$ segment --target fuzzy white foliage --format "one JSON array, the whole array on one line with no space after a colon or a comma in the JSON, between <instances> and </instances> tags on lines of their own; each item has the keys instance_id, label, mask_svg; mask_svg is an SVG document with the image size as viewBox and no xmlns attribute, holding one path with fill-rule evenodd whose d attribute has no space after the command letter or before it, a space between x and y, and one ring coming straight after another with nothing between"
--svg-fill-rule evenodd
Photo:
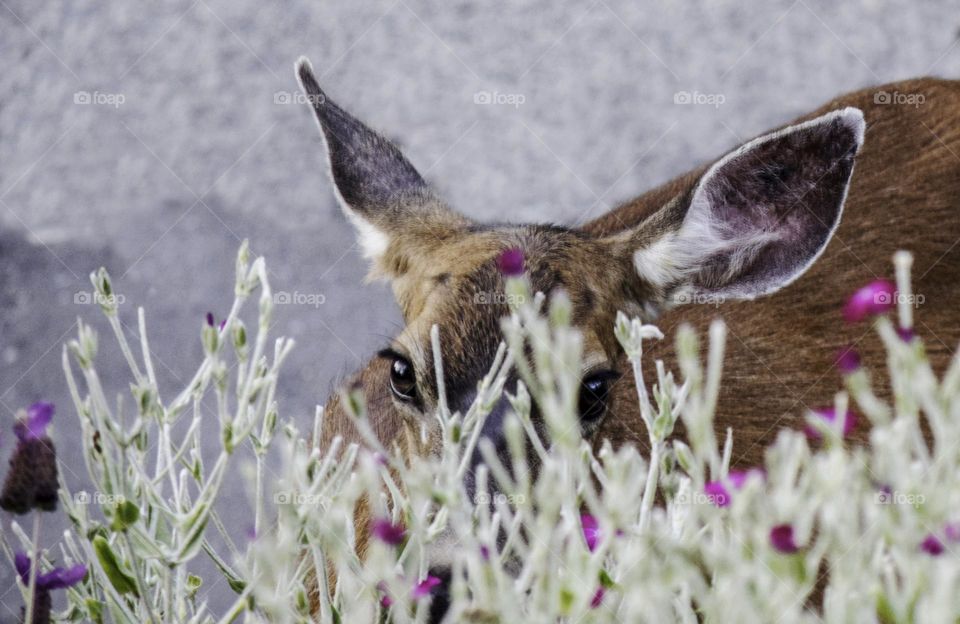
<instances>
[{"instance_id":1,"label":"fuzzy white foliage","mask_svg":"<svg viewBox=\"0 0 960 624\"><path fill-rule=\"evenodd\" d=\"M720 447L711 427L721 376L725 331L719 322L712 327L704 367L697 337L686 328L677 337L681 384L658 362L652 396L638 394L652 449L649 459L630 447L593 450L580 438L576 410L582 341L569 325L570 303L564 298L516 297L523 302L503 324L505 344L467 415L440 409L435 421L444 443L440 454L404 464L372 434L360 395L347 396L366 446L338 442L322 453L289 423L275 439L283 446L283 479L268 486L256 477L257 539L217 554L208 538L220 525L212 508L225 466L250 446L257 471L278 425L273 396L278 368L290 344L278 340L272 361L263 354L270 314L269 288L261 259L248 268L242 249L237 282L238 299L223 330L205 330L206 358L185 392L166 404L154 392L148 345L142 344L143 369L124 341L138 399L133 422L122 425L102 394L93 365L94 338L86 327L69 348L87 383L83 394L65 362L86 439L94 426L102 432L103 462L89 449L91 475L98 488L123 494L140 508L140 519L124 531L108 527L116 509L101 504L104 521L63 499L74 525L61 557L91 563L91 578L69 591L70 609L60 617L91 618L98 607L107 621L378 622L425 622L428 598L413 599L412 588L427 575L435 552L443 551L454 571L448 622L795 622L954 621L960 614L960 558L954 555L952 523L960 518L960 359L938 380L931 370L920 341L902 342L889 319L878 319L877 328L888 349L888 365L896 400L889 406L872 394L865 369L847 377L850 397L873 424L869 449L845 446L839 427L816 422L824 437L822 448L811 449L802 433L783 430L767 454L766 477L751 476L723 508L703 492L707 481L726 480L735 434ZM217 395L225 447L213 464L199 456L192 425L176 442L166 425L178 415L196 422L200 411L189 412L208 390ZM192 601L191 563L202 554L213 557L238 593L234 609L219 615ZM513 456L512 471L501 465L479 431L513 366L523 379L504 425ZM353 509L366 496L374 517L405 525L407 538L400 548L373 540L364 560L357 556ZM104 534L139 595L121 594L91 550L90 534ZM658 330L620 316L615 330L639 377L643 341L660 338ZM489 467L478 470L478 492L495 480L502 495L478 505L467 497L462 477L474 447L487 455ZM238 334L240 305L255 287L261 288L260 327L252 354ZM785 555L771 545L771 528L791 524L799 552ZM310 567L333 572L319 575L319 612L310 614L305 576ZM807 604L823 568L830 569L819 616ZM587 548L581 518L585 511L600 525L594 550ZM534 400L544 415L548 441L537 438L529 413ZM525 437L530 436L541 466L535 476L527 469ZM901 292L909 292L908 257L900 256L898 274ZM687 443L668 439L679 417L689 434ZM946 550L936 557L920 547L932 535ZM233 342L239 367L224 367L228 342ZM509 281L507 288L528 296L524 280ZM146 453L130 436L133 432L151 439ZM207 518L197 542L189 539L191 528ZM922 419L934 434L928 446L921 432ZM533 363L515 356L531 346ZM841 414L848 400L842 392L836 400ZM319 409L312 436L324 426ZM235 401L225 391L237 379ZM658 490L665 504L653 504Z\"/></svg>"}]
</instances>

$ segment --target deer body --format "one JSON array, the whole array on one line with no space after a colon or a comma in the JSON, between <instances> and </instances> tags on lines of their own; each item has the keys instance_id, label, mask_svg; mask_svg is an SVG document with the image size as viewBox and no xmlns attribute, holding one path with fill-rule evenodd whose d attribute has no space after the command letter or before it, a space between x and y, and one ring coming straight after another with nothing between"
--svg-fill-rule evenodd
<instances>
[{"instance_id":1,"label":"deer body","mask_svg":"<svg viewBox=\"0 0 960 624\"><path fill-rule=\"evenodd\" d=\"M436 406L429 332L434 323L440 327L447 396L452 409L466 410L500 340L499 319L509 311L503 304L476 305L478 294L493 302L504 286L496 261L507 250L521 249L533 288L548 293L562 287L574 304L574 323L584 334L583 434L597 441L646 445L647 433L640 417L633 377L612 333L617 310L657 324L668 338L647 348L646 371L660 358L674 371L672 331L682 322L692 323L703 335L710 320L722 315L729 328L717 423L720 435L730 426L734 434L734 465L756 465L779 428L802 426L807 409L830 404L841 383L833 365L838 349L854 343L868 365L882 365L882 347L867 325L844 325L840 313L845 298L864 282L891 275L891 256L898 248L914 251L914 290L926 301L916 326L936 366L943 370L960 336L960 83L926 78L887 85L882 90L924 95L921 106L875 104L875 88L839 97L804 118L647 193L578 229L543 225L479 225L449 209L396 148L325 97L302 59L297 70L326 140L331 174L339 201L356 228L374 276L389 279L407 325L388 348L349 381L365 394L371 424L382 440L411 454L433 453L440 443L433 437L423 446L415 435ZM337 436L359 441L336 395L328 401L321 447ZM504 401L489 416L482 432L500 447L499 429L508 408ZM359 550L364 551L365 531L359 531ZM723 302L718 306L684 302Z\"/></svg>"}]
</instances>

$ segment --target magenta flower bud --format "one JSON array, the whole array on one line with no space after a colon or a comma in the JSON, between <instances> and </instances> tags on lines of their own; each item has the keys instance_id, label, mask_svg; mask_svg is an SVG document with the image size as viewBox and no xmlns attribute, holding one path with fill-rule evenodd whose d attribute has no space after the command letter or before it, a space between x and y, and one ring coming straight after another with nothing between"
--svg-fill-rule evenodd
<instances>
[{"instance_id":1,"label":"magenta flower bud","mask_svg":"<svg viewBox=\"0 0 960 624\"><path fill-rule=\"evenodd\" d=\"M856 291L847 302L843 309L843 317L849 323L859 322L867 317L882 314L895 306L896 300L896 286L888 280L876 280Z\"/></svg>"},{"instance_id":2,"label":"magenta flower bud","mask_svg":"<svg viewBox=\"0 0 960 624\"><path fill-rule=\"evenodd\" d=\"M485 545L480 545L480 554L483 560L486 562L490 560L490 549Z\"/></svg>"},{"instance_id":3,"label":"magenta flower bud","mask_svg":"<svg viewBox=\"0 0 960 624\"><path fill-rule=\"evenodd\" d=\"M956 542L960 541L960 523L954 522L950 522L945 525L944 530L945 535L948 540L952 542Z\"/></svg>"},{"instance_id":4,"label":"magenta flower bud","mask_svg":"<svg viewBox=\"0 0 960 624\"><path fill-rule=\"evenodd\" d=\"M207 312L205 317L207 325L211 327L215 327L215 321L214 316L211 312Z\"/></svg>"},{"instance_id":5,"label":"magenta flower bud","mask_svg":"<svg viewBox=\"0 0 960 624\"><path fill-rule=\"evenodd\" d=\"M511 277L517 277L524 273L524 264L525 258L523 250L518 248L511 248L502 252L497 259L497 265L500 271L504 276Z\"/></svg>"},{"instance_id":6,"label":"magenta flower bud","mask_svg":"<svg viewBox=\"0 0 960 624\"><path fill-rule=\"evenodd\" d=\"M795 540L793 527L789 524L779 524L770 529L770 542L774 549L781 553L788 554L797 553L800 549Z\"/></svg>"},{"instance_id":7,"label":"magenta flower bud","mask_svg":"<svg viewBox=\"0 0 960 624\"><path fill-rule=\"evenodd\" d=\"M730 495L726 487L722 481L710 481L705 484L704 488L704 492L713 504L719 507L727 507L730 503Z\"/></svg>"},{"instance_id":8,"label":"magenta flower bud","mask_svg":"<svg viewBox=\"0 0 960 624\"><path fill-rule=\"evenodd\" d=\"M605 596L606 590L602 587L598 587L591 600L590 604L590 608L595 609L601 605Z\"/></svg>"},{"instance_id":9,"label":"magenta flower bud","mask_svg":"<svg viewBox=\"0 0 960 624\"><path fill-rule=\"evenodd\" d=\"M392 546L398 546L403 543L406 536L406 529L400 524L394 524L385 519L374 519L371 524L371 532L376 538L385 543Z\"/></svg>"},{"instance_id":10,"label":"magenta flower bud","mask_svg":"<svg viewBox=\"0 0 960 624\"><path fill-rule=\"evenodd\" d=\"M595 550L599 542L600 536L599 524L594 516L585 513L581 515L581 522L584 538L588 547L591 552Z\"/></svg>"},{"instance_id":11,"label":"magenta flower bud","mask_svg":"<svg viewBox=\"0 0 960 624\"><path fill-rule=\"evenodd\" d=\"M924 540L920 543L920 549L924 552L932 556L939 556L944 552L945 548L941 540L932 534L928 534Z\"/></svg>"},{"instance_id":12,"label":"magenta flower bud","mask_svg":"<svg viewBox=\"0 0 960 624\"><path fill-rule=\"evenodd\" d=\"M704 492L713 504L719 507L725 507L729 505L731 501L731 494L724 481L719 480L707 482L704 487ZM748 478L752 475L757 475L762 478L766 475L762 469L752 468L744 471L730 471L727 476L726 482L730 484L734 490L738 490L742 488Z\"/></svg>"},{"instance_id":13,"label":"magenta flower bud","mask_svg":"<svg viewBox=\"0 0 960 624\"><path fill-rule=\"evenodd\" d=\"M856 372L861 366L861 359L859 353L851 346L847 346L840 351L835 362L838 369L842 374L847 375Z\"/></svg>"},{"instance_id":14,"label":"magenta flower bud","mask_svg":"<svg viewBox=\"0 0 960 624\"><path fill-rule=\"evenodd\" d=\"M916 337L916 335L913 329L900 327L898 326L895 331L902 341L909 343Z\"/></svg>"},{"instance_id":15,"label":"magenta flower bud","mask_svg":"<svg viewBox=\"0 0 960 624\"><path fill-rule=\"evenodd\" d=\"M383 608L388 608L393 605L393 600L390 596L388 592L387 584L385 582L381 582L376 586L382 595L380 599L380 603Z\"/></svg>"},{"instance_id":16,"label":"magenta flower bud","mask_svg":"<svg viewBox=\"0 0 960 624\"><path fill-rule=\"evenodd\" d=\"M851 410L847 410L844 419L842 430L842 435L845 437L849 435L855 427L857 422L856 413ZM812 410L816 415L829 423L833 423L836 419L836 412L834 407L822 408ZM804 431L807 437L812 440L820 439L821 435L819 430L809 424L805 426Z\"/></svg>"},{"instance_id":17,"label":"magenta flower bud","mask_svg":"<svg viewBox=\"0 0 960 624\"><path fill-rule=\"evenodd\" d=\"M427 576L424 580L420 581L414 588L413 593L413 599L419 599L430 595L433 589L442 583L440 578L433 576Z\"/></svg>"}]
</instances>

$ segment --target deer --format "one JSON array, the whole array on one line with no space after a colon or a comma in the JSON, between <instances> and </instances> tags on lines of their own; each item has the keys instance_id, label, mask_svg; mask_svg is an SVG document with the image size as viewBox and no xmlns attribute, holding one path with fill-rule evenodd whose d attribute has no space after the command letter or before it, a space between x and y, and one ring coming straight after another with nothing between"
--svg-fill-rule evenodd
<instances>
[{"instance_id":1,"label":"deer","mask_svg":"<svg viewBox=\"0 0 960 624\"><path fill-rule=\"evenodd\" d=\"M960 81L924 77L863 89L837 97L808 114L760 136L582 225L479 223L453 210L394 145L331 100L319 86L308 59L300 58L295 69L324 139L333 191L370 266L370 279L388 280L406 326L345 385L364 395L372 426L381 440L398 443L406 454L436 453L439 438L416 444L416 432L438 406L430 328L439 327L445 390L451 411L466 411L501 342L500 321L510 310L489 293L503 293L504 281L496 260L507 250L521 250L532 289L547 294L563 289L573 304L573 324L582 332L585 358L579 402L582 434L591 444L649 445L638 407L636 381L613 333L618 310L658 326L668 338L646 347L647 371L658 358L674 370L672 333L684 322L703 335L713 318L722 317L729 331L716 419L717 435L733 431L732 466L757 466L781 427L801 427L810 408L830 403L843 384L834 366L838 350L853 344L865 362L884 363L883 345L868 326L843 323L840 312L848 295L867 281L891 275L891 257L900 248L914 252L914 289L926 302L916 330L936 370L945 370L960 334ZM321 449L337 437L361 443L342 402L342 392L335 392L326 403ZM486 418L481 434L502 450L502 426L510 405L503 399ZM868 433L863 425L850 434L851 443L866 443ZM358 552L365 549L364 520L358 517ZM485 293L491 304L474 305L478 293Z\"/></svg>"}]
</instances>

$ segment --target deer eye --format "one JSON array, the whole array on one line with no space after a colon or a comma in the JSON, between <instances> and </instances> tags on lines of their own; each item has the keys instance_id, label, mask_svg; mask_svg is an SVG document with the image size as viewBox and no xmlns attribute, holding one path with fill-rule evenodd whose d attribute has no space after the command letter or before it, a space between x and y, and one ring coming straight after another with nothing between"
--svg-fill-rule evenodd
<instances>
[{"instance_id":1,"label":"deer eye","mask_svg":"<svg viewBox=\"0 0 960 624\"><path fill-rule=\"evenodd\" d=\"M584 377L581 386L579 400L579 412L582 425L587 426L595 424L606 414L609 391L612 385L621 375L615 371L607 370L590 373Z\"/></svg>"},{"instance_id":2,"label":"deer eye","mask_svg":"<svg viewBox=\"0 0 960 624\"><path fill-rule=\"evenodd\" d=\"M381 352L380 356L390 361L390 387L392 392L397 399L407 402L413 402L417 400L417 394L416 377L413 365L405 356L389 349Z\"/></svg>"}]
</instances>

